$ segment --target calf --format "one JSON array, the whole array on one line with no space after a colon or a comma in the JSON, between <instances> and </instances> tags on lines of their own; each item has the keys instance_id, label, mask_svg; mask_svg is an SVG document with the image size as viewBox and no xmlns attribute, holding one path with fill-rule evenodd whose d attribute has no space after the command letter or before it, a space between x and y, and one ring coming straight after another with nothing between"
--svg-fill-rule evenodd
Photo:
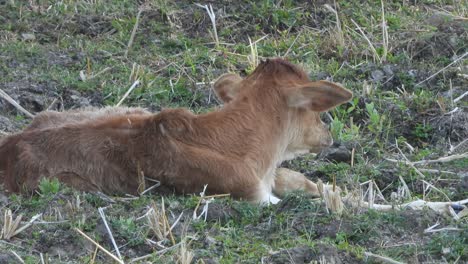
<instances>
[{"instance_id":1,"label":"calf","mask_svg":"<svg viewBox=\"0 0 468 264\"><path fill-rule=\"evenodd\" d=\"M207 184L207 193L229 193L236 198L259 202L279 202L272 192L280 193L288 189L313 184L300 175L291 175L293 179L288 179L289 173L279 172L275 179L275 169L282 161L310 151L315 152L333 143L329 132L320 120L319 112L325 111L349 100L352 94L341 86L325 81L311 82L305 73L297 67L281 59L272 59L261 63L253 73L244 79L222 76L215 85L216 93L224 101L229 102L222 109L201 115L195 115L184 109L168 109L156 114L129 112L121 114L96 114L94 118L81 121L81 117L72 122L53 121L45 125L38 124L21 133L7 137L0 144L0 168L7 190L15 192L36 188L40 177L55 177L76 188L89 191L101 191L107 193L137 193L139 183L137 177L140 169L146 177L155 179L181 193L191 193L199 191Z\"/></svg>"}]
</instances>

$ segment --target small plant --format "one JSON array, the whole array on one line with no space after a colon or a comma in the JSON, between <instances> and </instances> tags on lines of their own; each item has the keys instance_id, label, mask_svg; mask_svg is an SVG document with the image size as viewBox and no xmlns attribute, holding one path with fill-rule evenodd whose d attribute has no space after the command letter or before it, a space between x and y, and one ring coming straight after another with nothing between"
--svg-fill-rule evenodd
<instances>
[{"instance_id":1,"label":"small plant","mask_svg":"<svg viewBox=\"0 0 468 264\"><path fill-rule=\"evenodd\" d=\"M47 178L42 178L39 183L39 190L41 195L52 195L58 193L60 189L60 185L61 185L58 179L54 178L51 179Z\"/></svg>"},{"instance_id":2,"label":"small plant","mask_svg":"<svg viewBox=\"0 0 468 264\"><path fill-rule=\"evenodd\" d=\"M427 141L429 138L433 129L431 125L429 124L419 124L421 123L417 124L413 132L413 135L417 138L421 140Z\"/></svg>"},{"instance_id":3,"label":"small plant","mask_svg":"<svg viewBox=\"0 0 468 264\"><path fill-rule=\"evenodd\" d=\"M366 103L366 110L369 117L369 121L368 126L369 131L377 135L383 132L383 123L385 119L385 116L380 114L379 113L375 108L374 103Z\"/></svg>"},{"instance_id":4,"label":"small plant","mask_svg":"<svg viewBox=\"0 0 468 264\"><path fill-rule=\"evenodd\" d=\"M134 246L139 245L144 243L143 236L141 232L134 219L130 217L130 218L121 217L118 219L111 220L112 229L116 231L116 233L128 241L129 246Z\"/></svg>"},{"instance_id":5,"label":"small plant","mask_svg":"<svg viewBox=\"0 0 468 264\"><path fill-rule=\"evenodd\" d=\"M330 130L332 134L333 138L337 139L344 142L354 140L358 138L359 136L360 131L360 127L352 123L351 123L349 127L347 126L340 120L336 117L334 117L330 125Z\"/></svg>"}]
</instances>

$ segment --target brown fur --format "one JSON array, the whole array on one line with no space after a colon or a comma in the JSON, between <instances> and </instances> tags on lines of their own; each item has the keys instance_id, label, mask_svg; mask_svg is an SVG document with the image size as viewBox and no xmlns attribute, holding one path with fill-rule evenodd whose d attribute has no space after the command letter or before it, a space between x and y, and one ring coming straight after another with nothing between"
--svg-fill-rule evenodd
<instances>
[{"instance_id":1,"label":"brown fur","mask_svg":"<svg viewBox=\"0 0 468 264\"><path fill-rule=\"evenodd\" d=\"M156 114L134 111L111 114L97 114L85 119L78 112L77 116L47 119L45 114L28 128L24 132L7 137L0 146L0 170L3 174L6 189L14 192L35 189L41 177L55 177L76 188L83 190L97 190L107 193L138 193L137 166L142 169L146 177L156 179L182 193L199 192L207 183L209 193L229 193L235 197L260 202L278 202L272 193L275 183L275 169L280 162L310 150L315 152L331 144L331 137L319 117L319 113L351 99L351 93L338 85L324 81L311 82L305 73L297 67L281 59L273 59L262 63L247 79L235 81L236 85L219 86L236 89L229 103L224 108L207 114L195 115L185 109L168 109Z\"/></svg>"}]
</instances>

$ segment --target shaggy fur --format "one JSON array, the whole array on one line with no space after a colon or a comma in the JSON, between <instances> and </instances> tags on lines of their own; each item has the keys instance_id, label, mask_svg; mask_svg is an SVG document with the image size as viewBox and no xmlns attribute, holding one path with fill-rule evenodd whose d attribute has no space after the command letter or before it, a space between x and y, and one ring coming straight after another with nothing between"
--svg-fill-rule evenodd
<instances>
[{"instance_id":1,"label":"shaggy fur","mask_svg":"<svg viewBox=\"0 0 468 264\"><path fill-rule=\"evenodd\" d=\"M332 143L330 134L319 118L319 111L325 111L349 100L353 94L336 84L323 81L311 82L301 69L281 59L272 59L260 64L254 72L244 80L239 78L222 86L223 76L214 86L222 89L229 98L225 100L222 93L217 90L217 95L224 101L229 102L222 109L198 116L185 109L168 109L156 114L150 114L143 110L118 108L105 110L68 113L45 113L36 117L31 126L21 133L7 137L0 144L0 176L4 181L6 189L12 192L34 190L42 177L54 177L78 189L89 191L100 191L111 194L124 193L138 194L138 167L142 170L145 176L157 180L181 193L199 192L206 183L208 193L229 193L235 197L257 202L278 202L272 191L280 193L289 186L296 188L297 180L289 183L286 176L279 177L281 184L275 190L275 169L282 161L310 151L316 152Z\"/></svg>"}]
</instances>

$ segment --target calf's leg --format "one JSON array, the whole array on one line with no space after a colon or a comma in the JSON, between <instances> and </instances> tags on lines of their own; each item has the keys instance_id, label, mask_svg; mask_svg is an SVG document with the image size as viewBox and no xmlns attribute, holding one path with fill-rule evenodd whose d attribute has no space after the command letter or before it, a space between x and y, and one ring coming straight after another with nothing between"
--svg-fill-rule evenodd
<instances>
[{"instance_id":1,"label":"calf's leg","mask_svg":"<svg viewBox=\"0 0 468 264\"><path fill-rule=\"evenodd\" d=\"M297 172L284 168L277 168L276 171L275 185L273 190L276 195L282 197L288 192L299 190L305 191L306 193L310 194L315 197L319 197L320 195L316 184L309 180L301 173Z\"/></svg>"}]
</instances>

